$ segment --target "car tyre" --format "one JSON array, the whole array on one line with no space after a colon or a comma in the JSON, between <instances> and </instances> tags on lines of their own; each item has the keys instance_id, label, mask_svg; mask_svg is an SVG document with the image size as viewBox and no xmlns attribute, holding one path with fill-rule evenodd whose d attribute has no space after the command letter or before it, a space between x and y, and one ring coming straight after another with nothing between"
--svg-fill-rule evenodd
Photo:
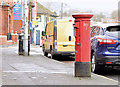
<instances>
[{"instance_id":1,"label":"car tyre","mask_svg":"<svg viewBox=\"0 0 120 87\"><path fill-rule=\"evenodd\" d=\"M91 56L91 72L96 73L100 73L104 71L104 66L102 65L97 64L95 53L94 51L93 54Z\"/></svg>"}]
</instances>

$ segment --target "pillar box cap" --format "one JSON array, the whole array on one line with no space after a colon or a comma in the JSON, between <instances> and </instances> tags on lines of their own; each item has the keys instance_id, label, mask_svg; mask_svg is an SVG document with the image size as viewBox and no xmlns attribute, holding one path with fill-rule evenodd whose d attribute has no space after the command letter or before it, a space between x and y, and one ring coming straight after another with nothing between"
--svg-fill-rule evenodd
<instances>
[{"instance_id":1,"label":"pillar box cap","mask_svg":"<svg viewBox=\"0 0 120 87\"><path fill-rule=\"evenodd\" d=\"M77 14L73 14L72 17L77 18L92 18L93 16L93 14L91 13L75 13Z\"/></svg>"}]
</instances>

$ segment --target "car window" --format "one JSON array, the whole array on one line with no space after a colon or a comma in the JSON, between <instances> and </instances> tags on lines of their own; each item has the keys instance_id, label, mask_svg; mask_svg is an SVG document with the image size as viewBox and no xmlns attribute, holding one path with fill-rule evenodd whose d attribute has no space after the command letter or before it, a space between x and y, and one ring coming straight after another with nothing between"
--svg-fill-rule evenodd
<instances>
[{"instance_id":1,"label":"car window","mask_svg":"<svg viewBox=\"0 0 120 87\"><path fill-rule=\"evenodd\" d=\"M93 28L91 32L91 37L93 37L97 35L99 35L100 27L96 26L93 26L95 27L91 27Z\"/></svg>"},{"instance_id":2,"label":"car window","mask_svg":"<svg viewBox=\"0 0 120 87\"><path fill-rule=\"evenodd\" d=\"M111 32L120 31L120 26L109 26L111 27L107 27L106 31L107 31Z\"/></svg>"},{"instance_id":3,"label":"car window","mask_svg":"<svg viewBox=\"0 0 120 87\"><path fill-rule=\"evenodd\" d=\"M100 28L99 35L103 35L104 33L102 28Z\"/></svg>"},{"instance_id":4,"label":"car window","mask_svg":"<svg viewBox=\"0 0 120 87\"><path fill-rule=\"evenodd\" d=\"M96 32L97 32L96 35L99 35L100 33L100 27L97 27Z\"/></svg>"},{"instance_id":5,"label":"car window","mask_svg":"<svg viewBox=\"0 0 120 87\"><path fill-rule=\"evenodd\" d=\"M94 25L92 28L91 26L91 37L95 37L93 36L97 33L94 32L96 28Z\"/></svg>"},{"instance_id":6,"label":"car window","mask_svg":"<svg viewBox=\"0 0 120 87\"><path fill-rule=\"evenodd\" d=\"M92 32L94 28L95 27L91 27L91 34Z\"/></svg>"}]
</instances>

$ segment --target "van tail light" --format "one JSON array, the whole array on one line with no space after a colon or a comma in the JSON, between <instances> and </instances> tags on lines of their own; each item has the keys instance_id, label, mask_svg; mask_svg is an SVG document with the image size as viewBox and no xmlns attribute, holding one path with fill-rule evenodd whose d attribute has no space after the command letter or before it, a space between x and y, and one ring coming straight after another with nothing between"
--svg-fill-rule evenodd
<instances>
[{"instance_id":1,"label":"van tail light","mask_svg":"<svg viewBox=\"0 0 120 87\"><path fill-rule=\"evenodd\" d=\"M107 39L101 38L97 38L97 39L100 43L101 44L114 44L118 41L117 40Z\"/></svg>"},{"instance_id":2,"label":"van tail light","mask_svg":"<svg viewBox=\"0 0 120 87\"><path fill-rule=\"evenodd\" d=\"M69 22L72 22L72 20L69 20Z\"/></svg>"}]
</instances>

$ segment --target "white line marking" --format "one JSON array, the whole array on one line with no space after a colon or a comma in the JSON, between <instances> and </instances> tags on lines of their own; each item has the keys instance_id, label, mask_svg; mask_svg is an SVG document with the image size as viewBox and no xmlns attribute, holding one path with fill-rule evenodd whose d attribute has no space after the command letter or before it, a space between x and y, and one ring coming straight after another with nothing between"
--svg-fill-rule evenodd
<instances>
[{"instance_id":1,"label":"white line marking","mask_svg":"<svg viewBox=\"0 0 120 87\"><path fill-rule=\"evenodd\" d=\"M55 74L69 74L69 72L51 72L39 71L3 71L3 73L42 73Z\"/></svg>"}]
</instances>

